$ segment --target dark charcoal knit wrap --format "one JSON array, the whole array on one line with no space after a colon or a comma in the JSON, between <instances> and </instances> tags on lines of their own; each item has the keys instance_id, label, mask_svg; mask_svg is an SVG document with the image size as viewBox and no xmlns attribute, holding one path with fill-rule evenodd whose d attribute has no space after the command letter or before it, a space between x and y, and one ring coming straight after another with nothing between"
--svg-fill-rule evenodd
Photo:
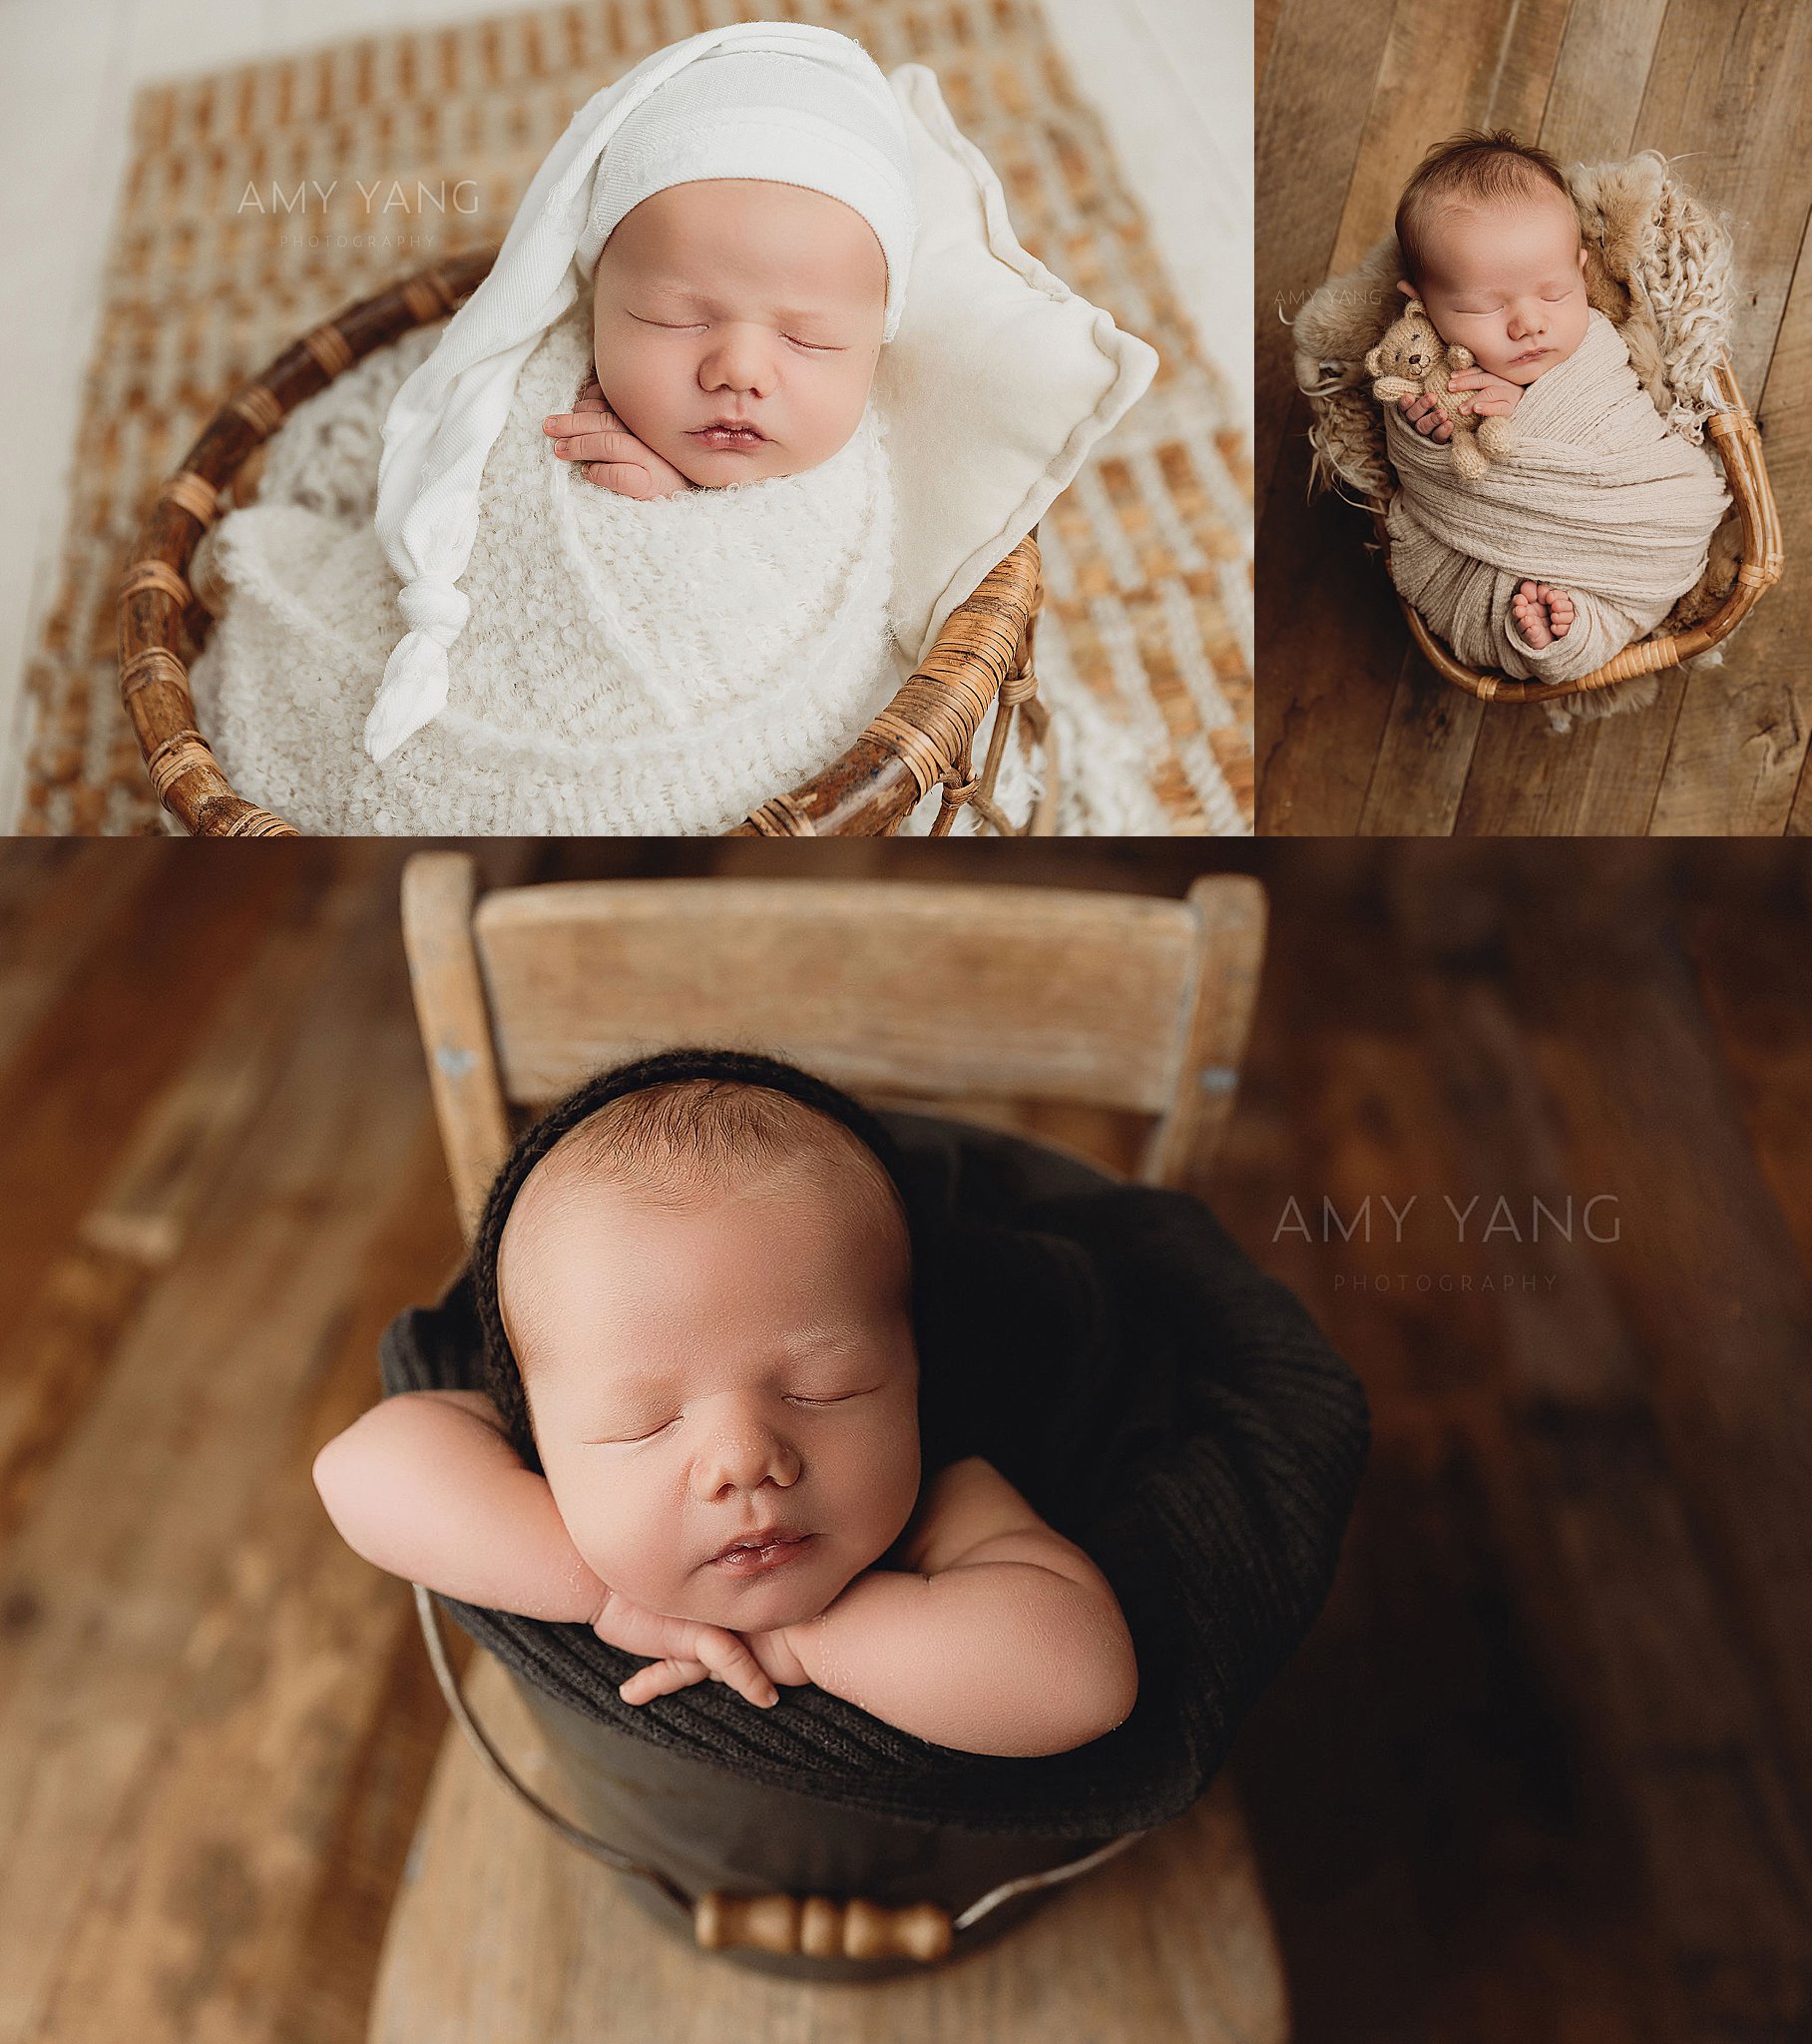
<instances>
[{"instance_id":1,"label":"dark charcoal knit wrap","mask_svg":"<svg viewBox=\"0 0 1812 2044\"><path fill-rule=\"evenodd\" d=\"M1070 1753L1028 1760L973 1756L930 1745L814 1687L782 1688L775 1708L757 1711L724 1685L703 1683L638 1708L622 1703L616 1687L642 1663L578 1625L550 1624L443 1600L465 1629L523 1679L582 1712L647 1742L842 1808L977 1831L1094 1839L1145 1827L1181 1813L1205 1788L1247 1710L1298 1645L1325 1600L1365 1456L1369 1428L1363 1391L1293 1295L1240 1253L1204 1206L1184 1195L1118 1185L1071 1159L1027 1142L899 1114L877 1150L902 1185L914 1224L925 1475L968 1453L987 1457L1047 1521L1094 1557L1117 1594L1136 1648L1140 1682L1135 1711L1116 1732ZM469 1274L434 1307L407 1310L386 1331L381 1356L384 1391L484 1387L484 1337Z\"/></svg>"}]
</instances>

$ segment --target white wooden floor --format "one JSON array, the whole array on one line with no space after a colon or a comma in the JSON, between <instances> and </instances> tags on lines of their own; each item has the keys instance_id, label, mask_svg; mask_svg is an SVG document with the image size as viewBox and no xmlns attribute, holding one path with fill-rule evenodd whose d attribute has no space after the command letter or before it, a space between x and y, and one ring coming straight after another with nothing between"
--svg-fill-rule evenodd
<instances>
[{"instance_id":1,"label":"white wooden floor","mask_svg":"<svg viewBox=\"0 0 1812 2044\"><path fill-rule=\"evenodd\" d=\"M0 819L16 815L21 739L20 677L26 650L61 549L70 463L79 457L78 395L101 301L102 263L127 148L126 115L133 89L144 81L240 63L359 33L513 12L509 0L0 0ZM1252 394L1252 26L1249 0L1042 0L1075 77L1103 112L1126 177L1146 211L1167 266L1247 425Z\"/></svg>"}]
</instances>

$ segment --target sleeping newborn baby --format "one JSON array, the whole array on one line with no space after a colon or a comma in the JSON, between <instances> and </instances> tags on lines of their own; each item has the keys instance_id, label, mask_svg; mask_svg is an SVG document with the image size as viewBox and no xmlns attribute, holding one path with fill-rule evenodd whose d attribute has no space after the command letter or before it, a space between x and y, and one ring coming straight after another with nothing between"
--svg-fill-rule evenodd
<instances>
[{"instance_id":1,"label":"sleeping newborn baby","mask_svg":"<svg viewBox=\"0 0 1812 2044\"><path fill-rule=\"evenodd\" d=\"M1452 372L1448 383L1473 416L1511 421L1511 446L1477 483L1462 480L1435 447L1451 442L1454 430L1431 396L1400 397L1386 415L1386 439L1400 488L1389 509L1390 568L1398 589L1463 661L1526 679L1577 681L1655 628L1704 572L1710 537L1729 502L1708 455L1668 428L1638 381L1614 324L1587 304L1585 250L1571 193L1558 167L1543 153L1500 135L1461 137L1430 154L1407 186L1396 216L1405 296L1420 300L1443 341L1470 349L1476 366Z\"/></svg>"},{"instance_id":2,"label":"sleeping newborn baby","mask_svg":"<svg viewBox=\"0 0 1812 2044\"><path fill-rule=\"evenodd\" d=\"M216 574L231 595L196 678L223 765L241 792L312 831L488 834L716 832L840 757L899 684L890 624L895 505L873 375L903 310L917 222L905 120L886 78L852 39L804 24L756 23L709 31L654 55L583 108L533 180L493 268L439 334L412 334L352 369L299 411L273 443L259 502L220 527ZM371 454L370 417L383 418L374 497L356 523L323 514L323 476Z\"/></svg>"},{"instance_id":3,"label":"sleeping newborn baby","mask_svg":"<svg viewBox=\"0 0 1812 2044\"><path fill-rule=\"evenodd\" d=\"M367 1560L454 1598L549 1621L581 1623L646 1663L619 1690L635 1706L709 1678L768 1708L782 1685L814 1684L929 1742L974 1753L1027 1756L1065 1751L1106 1734L1130 1714L1138 1686L1132 1645L1114 1593L1087 1554L1046 1525L992 1464L972 1455L922 1477L909 1232L894 1179L854 1129L790 1092L739 1080L662 1077L657 1060L651 1080L591 1111L556 1113L552 1144L530 1132L494 1187L473 1256L491 1392L414 1392L388 1397L320 1451L314 1477L334 1524Z\"/></svg>"},{"instance_id":4,"label":"sleeping newborn baby","mask_svg":"<svg viewBox=\"0 0 1812 2044\"><path fill-rule=\"evenodd\" d=\"M664 498L692 487L716 487L815 469L850 441L866 410L882 342L887 296L887 259L873 229L845 203L806 189L750 179L676 185L639 203L613 232L598 260L593 289L594 372L574 409L544 421L560 458L580 463L588 479L636 499Z\"/></svg>"}]
</instances>

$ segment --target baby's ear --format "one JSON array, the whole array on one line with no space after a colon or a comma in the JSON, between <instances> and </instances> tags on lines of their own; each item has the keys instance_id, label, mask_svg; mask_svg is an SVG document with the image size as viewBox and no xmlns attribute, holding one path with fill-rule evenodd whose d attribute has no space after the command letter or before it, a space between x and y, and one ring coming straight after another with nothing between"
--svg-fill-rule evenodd
<instances>
[{"instance_id":1,"label":"baby's ear","mask_svg":"<svg viewBox=\"0 0 1812 2044\"><path fill-rule=\"evenodd\" d=\"M1412 309L1421 310L1421 304L1416 292L1416 287L1408 281L1400 279L1395 288L1409 300Z\"/></svg>"}]
</instances>

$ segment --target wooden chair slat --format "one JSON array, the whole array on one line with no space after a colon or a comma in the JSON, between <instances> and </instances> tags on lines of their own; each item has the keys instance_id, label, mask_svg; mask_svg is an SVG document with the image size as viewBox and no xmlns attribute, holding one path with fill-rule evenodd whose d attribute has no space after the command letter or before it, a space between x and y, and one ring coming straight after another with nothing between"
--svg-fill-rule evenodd
<instances>
[{"instance_id":1,"label":"wooden chair slat","mask_svg":"<svg viewBox=\"0 0 1812 2044\"><path fill-rule=\"evenodd\" d=\"M1180 1185L1204 1169L1225 1124L1255 1000L1265 923L1263 889L1245 875L1202 878L1184 901L1052 889L882 882L711 880L569 882L476 894L474 863L466 852L431 852L408 863L403 920L436 1105L462 1220L470 1230L509 1141L510 1110L540 1107L624 1057L691 1042L770 1050L876 1101L911 1101L995 1125L1004 1102L1139 1117L1147 1126L1136 1169L1146 1183ZM1113 1168L1133 1162L1092 1129L1079 1143Z\"/></svg>"},{"instance_id":2,"label":"wooden chair slat","mask_svg":"<svg viewBox=\"0 0 1812 2044\"><path fill-rule=\"evenodd\" d=\"M1176 1012L1188 993L1196 929L1181 903L1050 890L788 882L656 882L555 885L486 899L474 921L507 1096L515 1102L547 1101L599 1068L666 1042L737 1043L788 1055L861 1093L906 1091L1079 1100L1154 1114L1167 1103L1177 1048Z\"/></svg>"}]
</instances>

